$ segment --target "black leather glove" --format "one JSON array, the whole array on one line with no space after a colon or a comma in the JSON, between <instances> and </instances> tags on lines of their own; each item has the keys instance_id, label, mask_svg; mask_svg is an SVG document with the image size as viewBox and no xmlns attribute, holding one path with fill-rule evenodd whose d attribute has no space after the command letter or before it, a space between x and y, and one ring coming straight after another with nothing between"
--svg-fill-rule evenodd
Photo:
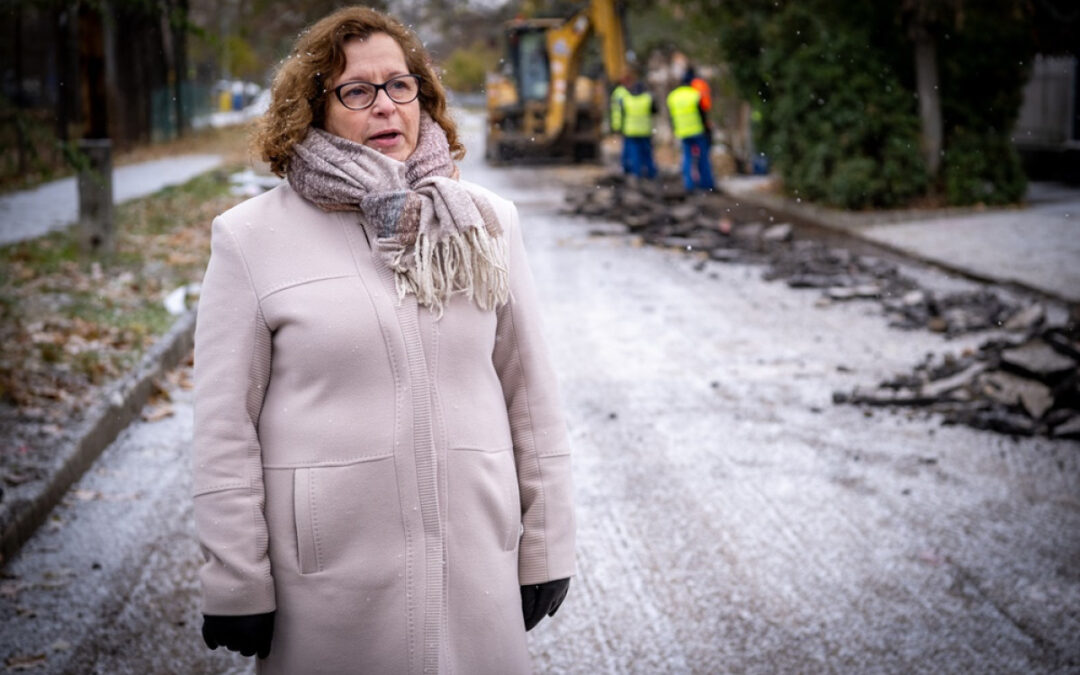
<instances>
[{"instance_id":1,"label":"black leather glove","mask_svg":"<svg viewBox=\"0 0 1080 675\"><path fill-rule=\"evenodd\" d=\"M526 632L530 630L538 624L545 615L554 616L566 596L570 581L569 577L534 585L521 585L522 608Z\"/></svg>"},{"instance_id":2,"label":"black leather glove","mask_svg":"<svg viewBox=\"0 0 1080 675\"><path fill-rule=\"evenodd\" d=\"M223 646L230 650L239 652L246 657L258 654L258 658L266 658L270 652L273 634L275 611L263 614L228 616L204 615L202 634L205 642L210 649L215 649L219 646Z\"/></svg>"}]
</instances>

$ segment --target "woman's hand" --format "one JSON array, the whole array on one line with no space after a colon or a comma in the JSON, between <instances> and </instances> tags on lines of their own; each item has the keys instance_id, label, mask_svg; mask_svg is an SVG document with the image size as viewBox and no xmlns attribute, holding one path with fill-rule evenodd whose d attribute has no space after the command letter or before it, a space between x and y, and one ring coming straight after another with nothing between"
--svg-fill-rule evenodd
<instances>
[{"instance_id":1,"label":"woman's hand","mask_svg":"<svg viewBox=\"0 0 1080 675\"><path fill-rule=\"evenodd\" d=\"M223 646L230 650L239 652L246 657L258 654L259 659L269 656L273 634L275 611L264 614L229 616L204 615L202 634L205 642L210 649L215 649L219 646Z\"/></svg>"},{"instance_id":2,"label":"woman's hand","mask_svg":"<svg viewBox=\"0 0 1080 675\"><path fill-rule=\"evenodd\" d=\"M538 624L545 615L554 616L566 596L570 581L569 577L538 584L521 586L522 606L526 632L530 630Z\"/></svg>"}]
</instances>

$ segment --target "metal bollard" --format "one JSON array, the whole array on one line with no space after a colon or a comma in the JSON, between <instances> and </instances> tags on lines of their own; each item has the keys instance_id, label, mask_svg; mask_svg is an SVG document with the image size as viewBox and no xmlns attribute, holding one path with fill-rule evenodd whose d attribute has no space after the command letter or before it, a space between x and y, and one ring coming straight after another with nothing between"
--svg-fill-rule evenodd
<instances>
[{"instance_id":1,"label":"metal bollard","mask_svg":"<svg viewBox=\"0 0 1080 675\"><path fill-rule=\"evenodd\" d=\"M111 150L111 139L81 139L78 143L79 150L87 162L79 169L77 181L78 185L80 239L83 251L90 254L111 253L115 250Z\"/></svg>"}]
</instances>

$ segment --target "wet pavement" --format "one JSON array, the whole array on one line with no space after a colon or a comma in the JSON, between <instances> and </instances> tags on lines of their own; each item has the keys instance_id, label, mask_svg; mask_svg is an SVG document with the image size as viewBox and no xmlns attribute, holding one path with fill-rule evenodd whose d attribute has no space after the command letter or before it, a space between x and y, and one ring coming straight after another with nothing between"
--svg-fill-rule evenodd
<instances>
[{"instance_id":1,"label":"wet pavement","mask_svg":"<svg viewBox=\"0 0 1080 675\"><path fill-rule=\"evenodd\" d=\"M0 195L0 245L31 239L71 225L78 220L78 199L76 179L72 177L49 182L32 189ZM221 164L223 157L216 155L183 155L114 168L113 189L115 203L120 203L151 194L167 186L180 184Z\"/></svg>"},{"instance_id":2,"label":"wet pavement","mask_svg":"<svg viewBox=\"0 0 1080 675\"><path fill-rule=\"evenodd\" d=\"M586 237L582 220L553 218L528 241L538 251L554 245L558 253L537 261L553 318L552 334L571 417L578 481L582 573L563 611L535 643L540 672L584 673L847 672L1052 672L1080 667L1070 633L1079 627L1072 608L1080 598L1077 576L1080 478L1075 442L1021 441L958 428L941 428L937 420L917 414L879 414L830 404L830 390L900 371L932 351L965 348L966 339L891 330L877 311L855 305L816 306L817 297L765 282L752 266L699 262L681 252L636 246L633 239Z\"/></svg>"},{"instance_id":3,"label":"wet pavement","mask_svg":"<svg viewBox=\"0 0 1080 675\"><path fill-rule=\"evenodd\" d=\"M70 492L20 553L0 573L0 657L8 672L125 674L245 672L249 665L241 656L207 650L200 639L196 573L202 558L194 537L191 495L190 450L193 419L190 390L171 388L173 415L152 423L136 422L118 438Z\"/></svg>"},{"instance_id":4,"label":"wet pavement","mask_svg":"<svg viewBox=\"0 0 1080 675\"><path fill-rule=\"evenodd\" d=\"M1080 672L1080 537L1080 442L995 435L963 427L942 427L936 418L915 412L887 413L831 404L832 391L890 377L935 352L973 348L985 337L892 329L877 307L849 302L820 306L817 296L764 280L758 266L701 260L683 251L644 246L634 237L592 236L596 222L559 214L566 183L587 180L587 168L490 169L480 164L477 118L463 120L470 153L461 173L517 201L564 397L574 455L578 525L578 571L563 609L528 635L538 673L1008 672ZM190 501L190 398L182 390L173 395L174 416L133 425L75 488L53 518L4 569L0 589L0 660L41 673L250 672L250 661L208 651L200 644ZM974 290L980 286L916 264L903 270L926 287Z\"/></svg>"},{"instance_id":5,"label":"wet pavement","mask_svg":"<svg viewBox=\"0 0 1080 675\"><path fill-rule=\"evenodd\" d=\"M776 197L761 190L765 186L761 179L736 179L723 182L722 187L751 202L777 207L820 224L973 277L1003 283L1013 283L1065 301L1080 303L1080 187L1048 182L1030 182L1023 208L979 209L975 208L893 212L841 213Z\"/></svg>"}]
</instances>

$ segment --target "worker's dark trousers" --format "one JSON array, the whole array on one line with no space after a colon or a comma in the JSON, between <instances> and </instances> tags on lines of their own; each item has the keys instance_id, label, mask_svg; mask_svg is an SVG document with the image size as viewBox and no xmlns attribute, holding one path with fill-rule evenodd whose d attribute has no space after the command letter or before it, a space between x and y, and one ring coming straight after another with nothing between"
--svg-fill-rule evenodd
<instances>
[{"instance_id":1,"label":"worker's dark trousers","mask_svg":"<svg viewBox=\"0 0 1080 675\"><path fill-rule=\"evenodd\" d=\"M651 179L655 177L657 173L653 157L651 137L625 137L624 142L624 148L629 148L630 175Z\"/></svg>"},{"instance_id":2,"label":"worker's dark trousers","mask_svg":"<svg viewBox=\"0 0 1080 675\"><path fill-rule=\"evenodd\" d=\"M623 137L621 157L621 164L622 170L625 175L632 175L632 167L630 159L631 151L630 145L627 141L626 137Z\"/></svg>"},{"instance_id":3,"label":"worker's dark trousers","mask_svg":"<svg viewBox=\"0 0 1080 675\"><path fill-rule=\"evenodd\" d=\"M692 191L696 188L707 190L715 190L715 185L712 173L708 147L708 140L703 132L702 134L682 139L683 151L682 169L684 184L687 191ZM697 174L696 181L694 176L695 170Z\"/></svg>"}]
</instances>

